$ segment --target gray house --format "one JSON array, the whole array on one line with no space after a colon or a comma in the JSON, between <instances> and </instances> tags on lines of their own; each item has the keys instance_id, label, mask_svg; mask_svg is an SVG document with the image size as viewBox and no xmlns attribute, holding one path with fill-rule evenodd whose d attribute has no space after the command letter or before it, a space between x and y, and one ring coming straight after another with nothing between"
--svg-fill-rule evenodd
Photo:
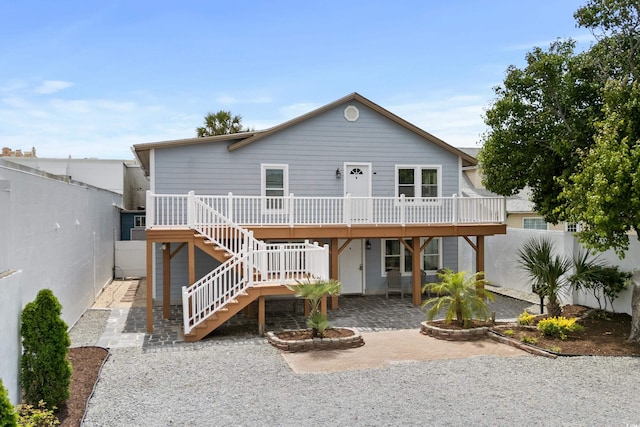
<instances>
[{"instance_id":1,"label":"gray house","mask_svg":"<svg viewBox=\"0 0 640 427\"><path fill-rule=\"evenodd\" d=\"M399 270L414 303L420 305L422 280L445 266L457 271L459 241L475 249L477 271L484 270L484 236L506 233L505 201L498 197L460 197L463 168L475 165L476 159L415 126L355 92L314 111L267 130L217 136L140 144L133 148L151 183L146 206L148 329L152 330L151 306L154 299L162 300L168 318L170 300L181 300L184 305L185 336L189 340L200 339L243 308L255 303L258 307L259 322L264 323L264 297L291 293L283 284L297 280L334 278L341 281L343 294L385 294L387 271ZM336 308L339 300L333 297L331 305Z\"/></svg>"}]
</instances>

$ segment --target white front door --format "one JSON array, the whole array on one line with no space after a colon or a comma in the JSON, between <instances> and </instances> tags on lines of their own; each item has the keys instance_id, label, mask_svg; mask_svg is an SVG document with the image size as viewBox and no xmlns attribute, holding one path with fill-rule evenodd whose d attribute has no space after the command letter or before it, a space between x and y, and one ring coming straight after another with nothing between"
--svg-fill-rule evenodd
<instances>
[{"instance_id":1,"label":"white front door","mask_svg":"<svg viewBox=\"0 0 640 427\"><path fill-rule=\"evenodd\" d=\"M345 170L345 196L348 195L354 199L349 201L350 204L349 209L345 210L345 215L348 215L352 223L363 223L371 221L372 211L372 201L369 199L358 199L361 198L371 198L371 163L345 163L344 172Z\"/></svg>"},{"instance_id":2,"label":"white front door","mask_svg":"<svg viewBox=\"0 0 640 427\"><path fill-rule=\"evenodd\" d=\"M350 242L348 246L343 249L339 256L339 280L342 285L341 290L341 294L364 294L364 271L363 248L363 239L355 239ZM339 239L340 248L347 240Z\"/></svg>"}]
</instances>

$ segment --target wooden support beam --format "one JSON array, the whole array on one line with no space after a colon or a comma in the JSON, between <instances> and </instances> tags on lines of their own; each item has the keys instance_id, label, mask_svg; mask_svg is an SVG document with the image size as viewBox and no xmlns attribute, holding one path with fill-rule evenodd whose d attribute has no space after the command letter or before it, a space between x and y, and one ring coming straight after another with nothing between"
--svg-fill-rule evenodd
<instances>
[{"instance_id":1,"label":"wooden support beam","mask_svg":"<svg viewBox=\"0 0 640 427\"><path fill-rule=\"evenodd\" d=\"M189 242L188 251L188 265L189 283L190 285L194 283L195 283L195 244L193 240L193 239Z\"/></svg>"},{"instance_id":2,"label":"wooden support beam","mask_svg":"<svg viewBox=\"0 0 640 427\"><path fill-rule=\"evenodd\" d=\"M147 327L147 333L153 333L153 261L153 249L154 245L152 240L147 240L146 243L146 301Z\"/></svg>"},{"instance_id":3,"label":"wooden support beam","mask_svg":"<svg viewBox=\"0 0 640 427\"><path fill-rule=\"evenodd\" d=\"M265 302L265 298L264 296L260 296L259 298L258 296L258 323L259 335L264 337L266 326Z\"/></svg>"},{"instance_id":4,"label":"wooden support beam","mask_svg":"<svg viewBox=\"0 0 640 427\"><path fill-rule=\"evenodd\" d=\"M344 242L342 246L340 246L338 250L338 254L342 253L343 250L351 243L353 239L351 237ZM337 243L337 238L336 241Z\"/></svg>"},{"instance_id":5,"label":"wooden support beam","mask_svg":"<svg viewBox=\"0 0 640 427\"><path fill-rule=\"evenodd\" d=\"M430 237L425 240L425 242L421 245L420 249L420 253L422 253L428 244L432 241L434 237Z\"/></svg>"},{"instance_id":6,"label":"wooden support beam","mask_svg":"<svg viewBox=\"0 0 640 427\"><path fill-rule=\"evenodd\" d=\"M182 243L181 243L179 247L174 250L174 251L170 253L170 257L171 259L188 243L184 242Z\"/></svg>"},{"instance_id":7,"label":"wooden support beam","mask_svg":"<svg viewBox=\"0 0 640 427\"><path fill-rule=\"evenodd\" d=\"M325 295L321 298L320 305L320 310L322 314L326 315L327 313L327 296Z\"/></svg>"},{"instance_id":8,"label":"wooden support beam","mask_svg":"<svg viewBox=\"0 0 640 427\"><path fill-rule=\"evenodd\" d=\"M330 241L330 278L338 281L339 275L339 257L340 251L337 238L331 238ZM332 295L331 300L331 309L333 310L338 309L339 302L338 301L338 295Z\"/></svg>"},{"instance_id":9,"label":"wooden support beam","mask_svg":"<svg viewBox=\"0 0 640 427\"><path fill-rule=\"evenodd\" d=\"M422 291L420 261L420 237L412 237L412 247L413 251L412 262L412 301L414 305L419 306L422 301Z\"/></svg>"},{"instance_id":10,"label":"wooden support beam","mask_svg":"<svg viewBox=\"0 0 640 427\"><path fill-rule=\"evenodd\" d=\"M476 236L476 243L477 247L476 254L476 272L482 274L478 274L477 278L480 280L484 279L485 260L484 259L484 236ZM484 281L480 281L477 287L478 295L484 298Z\"/></svg>"},{"instance_id":11,"label":"wooden support beam","mask_svg":"<svg viewBox=\"0 0 640 427\"><path fill-rule=\"evenodd\" d=\"M472 240L467 236L462 236L468 243L473 249L473 250L477 252L478 249L476 244L474 244Z\"/></svg>"},{"instance_id":12,"label":"wooden support beam","mask_svg":"<svg viewBox=\"0 0 640 427\"><path fill-rule=\"evenodd\" d=\"M170 319L170 306L171 284L171 244L167 242L168 243L163 243L163 247L166 247L162 250L163 268L163 319Z\"/></svg>"},{"instance_id":13,"label":"wooden support beam","mask_svg":"<svg viewBox=\"0 0 640 427\"><path fill-rule=\"evenodd\" d=\"M414 251L413 247L408 244L405 240L404 238L398 238L398 239L404 246L409 252L413 254L414 252Z\"/></svg>"}]
</instances>

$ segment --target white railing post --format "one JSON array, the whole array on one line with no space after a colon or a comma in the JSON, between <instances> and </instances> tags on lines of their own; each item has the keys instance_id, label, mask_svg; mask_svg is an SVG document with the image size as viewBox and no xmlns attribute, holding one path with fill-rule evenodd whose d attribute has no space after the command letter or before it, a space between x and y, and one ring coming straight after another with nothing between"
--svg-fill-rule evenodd
<instances>
[{"instance_id":1,"label":"white railing post","mask_svg":"<svg viewBox=\"0 0 640 427\"><path fill-rule=\"evenodd\" d=\"M227 205L228 203L227 210L227 217L230 221L235 222L233 219L233 196L232 192L229 192L228 194L228 198Z\"/></svg>"},{"instance_id":2,"label":"white railing post","mask_svg":"<svg viewBox=\"0 0 640 427\"><path fill-rule=\"evenodd\" d=\"M192 229L196 228L195 227L196 212L195 211L195 195L194 191L189 191L187 199L187 226Z\"/></svg>"},{"instance_id":3,"label":"white railing post","mask_svg":"<svg viewBox=\"0 0 640 427\"><path fill-rule=\"evenodd\" d=\"M405 194L401 194L400 197L400 221L402 227L406 226L406 199Z\"/></svg>"},{"instance_id":4,"label":"white railing post","mask_svg":"<svg viewBox=\"0 0 640 427\"><path fill-rule=\"evenodd\" d=\"M452 197L452 223L455 225L459 224L458 223L458 213L457 198L457 194L453 194Z\"/></svg>"},{"instance_id":5,"label":"white railing post","mask_svg":"<svg viewBox=\"0 0 640 427\"><path fill-rule=\"evenodd\" d=\"M289 225L292 229L293 228L295 223L294 220L294 214L295 210L294 201L294 194L290 192L289 197L288 205Z\"/></svg>"},{"instance_id":6,"label":"white railing post","mask_svg":"<svg viewBox=\"0 0 640 427\"><path fill-rule=\"evenodd\" d=\"M345 195L344 202L344 220L345 224L347 227L351 227L351 216L352 212L351 205L352 201L350 196L350 192Z\"/></svg>"},{"instance_id":7,"label":"white railing post","mask_svg":"<svg viewBox=\"0 0 640 427\"><path fill-rule=\"evenodd\" d=\"M152 190L147 190L146 193L146 220L145 218L146 230L154 226L156 221L155 214L155 199L151 191Z\"/></svg>"},{"instance_id":8,"label":"white railing post","mask_svg":"<svg viewBox=\"0 0 640 427\"><path fill-rule=\"evenodd\" d=\"M184 333L186 334L190 332L191 328L189 324L189 299L188 295L187 286L182 286L182 295L183 311L183 315Z\"/></svg>"},{"instance_id":9,"label":"white railing post","mask_svg":"<svg viewBox=\"0 0 640 427\"><path fill-rule=\"evenodd\" d=\"M501 218L500 222L504 224L506 223L507 219L507 198L503 196L502 199L502 207Z\"/></svg>"},{"instance_id":10,"label":"white railing post","mask_svg":"<svg viewBox=\"0 0 640 427\"><path fill-rule=\"evenodd\" d=\"M280 246L280 253L279 251L280 257L279 264L280 284L284 284L285 270L285 252L284 247L285 247L282 243Z\"/></svg>"}]
</instances>

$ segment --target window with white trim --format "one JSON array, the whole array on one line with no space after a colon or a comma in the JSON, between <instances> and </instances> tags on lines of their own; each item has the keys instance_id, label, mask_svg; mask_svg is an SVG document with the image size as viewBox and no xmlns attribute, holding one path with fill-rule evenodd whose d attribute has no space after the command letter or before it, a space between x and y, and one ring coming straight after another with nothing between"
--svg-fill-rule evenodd
<instances>
[{"instance_id":1,"label":"window with white trim","mask_svg":"<svg viewBox=\"0 0 640 427\"><path fill-rule=\"evenodd\" d=\"M262 170L261 176L262 180L262 196L265 196L265 201L264 208L268 210L281 210L285 209L283 197L288 194L288 165L267 164L263 164L261 168Z\"/></svg>"},{"instance_id":2,"label":"window with white trim","mask_svg":"<svg viewBox=\"0 0 640 427\"><path fill-rule=\"evenodd\" d=\"M396 165L396 197L404 196L410 198L425 198L440 197L441 191L441 166L417 165Z\"/></svg>"},{"instance_id":3,"label":"window with white trim","mask_svg":"<svg viewBox=\"0 0 640 427\"><path fill-rule=\"evenodd\" d=\"M523 218L523 227L524 229L528 229L547 230L547 224L544 218L538 217L534 218Z\"/></svg>"},{"instance_id":4,"label":"window with white trim","mask_svg":"<svg viewBox=\"0 0 640 427\"><path fill-rule=\"evenodd\" d=\"M401 241L397 239L382 239L382 265L383 269L382 273L383 277L389 269L398 269L403 275L410 275L412 271L412 261L413 255ZM421 253L420 264L420 269L430 272L434 272L442 267L442 261L441 238L433 238L425 247ZM411 246L411 239L405 239L406 244ZM422 238L421 245L426 241Z\"/></svg>"},{"instance_id":5,"label":"window with white trim","mask_svg":"<svg viewBox=\"0 0 640 427\"><path fill-rule=\"evenodd\" d=\"M575 232L580 232L582 229L581 225L576 223L565 223L565 230L568 232L577 233Z\"/></svg>"},{"instance_id":6,"label":"window with white trim","mask_svg":"<svg viewBox=\"0 0 640 427\"><path fill-rule=\"evenodd\" d=\"M134 227L139 228L145 228L146 226L146 216L144 215L134 215Z\"/></svg>"}]
</instances>

